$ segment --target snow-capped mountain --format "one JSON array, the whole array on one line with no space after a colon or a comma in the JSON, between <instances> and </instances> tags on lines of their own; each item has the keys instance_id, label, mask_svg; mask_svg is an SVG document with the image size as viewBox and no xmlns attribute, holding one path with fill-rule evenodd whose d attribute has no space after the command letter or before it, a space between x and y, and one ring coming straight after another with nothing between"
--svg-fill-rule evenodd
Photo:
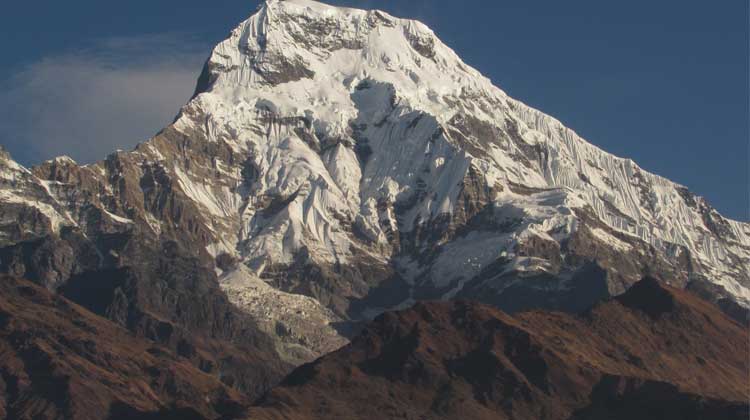
<instances>
[{"instance_id":1,"label":"snow-capped mountain","mask_svg":"<svg viewBox=\"0 0 750 420\"><path fill-rule=\"evenodd\" d=\"M619 294L647 274L677 286L710 288L718 298L729 298L745 307L750 306L750 225L727 219L684 187L639 168L633 161L613 156L588 143L558 121L511 98L468 65L424 24L379 12L333 7L309 0L269 0L251 17L239 25L210 55L193 99L183 107L174 123L130 152L116 152L103 161L82 167L69 159L55 159L29 171L2 155L0 202L2 240L12 245L72 228L94 243L102 266L126 264L116 240L122 234L180 242L213 267L234 302L256 315L280 320L282 309L288 344L309 348L337 331L304 327L310 317L332 325L347 319L359 319L422 299L475 298L511 310L540 305L560 309L578 309L603 296ZM77 269L69 267L57 276L56 285ZM24 208L34 217L15 216ZM315 341L305 334L317 330ZM272 302L286 302L283 309Z\"/></svg>"}]
</instances>

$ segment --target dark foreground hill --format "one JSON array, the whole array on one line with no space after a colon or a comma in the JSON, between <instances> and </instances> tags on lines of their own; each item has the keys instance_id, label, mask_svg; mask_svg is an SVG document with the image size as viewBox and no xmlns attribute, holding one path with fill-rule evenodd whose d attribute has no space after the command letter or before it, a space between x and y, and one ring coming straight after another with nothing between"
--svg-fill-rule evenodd
<instances>
[{"instance_id":1,"label":"dark foreground hill","mask_svg":"<svg viewBox=\"0 0 750 420\"><path fill-rule=\"evenodd\" d=\"M166 348L143 338L33 283L4 276L0 281L0 419L192 419L234 417L250 402L249 397L222 383L216 376L198 369L189 359L176 355Z\"/></svg>"},{"instance_id":2,"label":"dark foreground hill","mask_svg":"<svg viewBox=\"0 0 750 420\"><path fill-rule=\"evenodd\" d=\"M297 370L255 403L253 393L243 393L219 380L237 372L205 372L190 359L128 330L30 282L7 277L0 280L0 418L21 419L318 419L747 419L748 415L748 330L712 305L691 294L646 279L618 298L603 302L580 316L540 311L509 315L489 306L464 301L421 303L409 310L384 314L374 321L349 345ZM260 362L252 351L245 355L249 371Z\"/></svg>"},{"instance_id":3,"label":"dark foreground hill","mask_svg":"<svg viewBox=\"0 0 750 420\"><path fill-rule=\"evenodd\" d=\"M266 395L248 415L250 419L673 419L748 419L748 331L712 305L688 293L645 279L621 297L601 303L581 316L544 312L529 312L511 316L489 306L464 302L421 303L409 310L381 315L348 346L296 370L279 386Z\"/></svg>"}]
</instances>

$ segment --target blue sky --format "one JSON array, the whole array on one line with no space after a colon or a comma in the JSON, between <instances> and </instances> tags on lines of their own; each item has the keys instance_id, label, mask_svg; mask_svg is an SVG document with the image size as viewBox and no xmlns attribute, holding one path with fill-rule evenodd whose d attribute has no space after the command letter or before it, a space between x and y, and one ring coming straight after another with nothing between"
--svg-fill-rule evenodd
<instances>
[{"instance_id":1,"label":"blue sky","mask_svg":"<svg viewBox=\"0 0 750 420\"><path fill-rule=\"evenodd\" d=\"M509 94L560 119L591 142L617 155L631 158L646 169L688 186L691 190L708 198L723 214L736 219L749 220L748 150L748 1L636 0L624 2L537 0L516 1L448 0L336 0L329 3L385 10L397 16L417 18L428 24L440 38ZM200 68L212 45L223 39L233 27L256 9L258 2L247 0L131 0L127 2L37 0L4 4L0 22L0 142L26 166L64 152L83 162L99 159L115 148L127 149L151 136L172 119L191 93Z\"/></svg>"}]
</instances>

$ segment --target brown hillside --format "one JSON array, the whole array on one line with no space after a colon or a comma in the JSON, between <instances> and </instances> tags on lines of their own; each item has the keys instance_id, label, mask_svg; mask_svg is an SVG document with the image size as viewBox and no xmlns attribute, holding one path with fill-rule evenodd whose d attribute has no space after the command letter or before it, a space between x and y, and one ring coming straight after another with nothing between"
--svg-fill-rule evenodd
<instances>
[{"instance_id":1,"label":"brown hillside","mask_svg":"<svg viewBox=\"0 0 750 420\"><path fill-rule=\"evenodd\" d=\"M217 418L223 415L234 417L248 402L244 396L224 385L216 378L196 368L186 359L178 357L165 348L135 336L123 328L82 308L66 299L30 282L5 277L0 279L0 418L5 419L158 419L190 419Z\"/></svg>"},{"instance_id":2,"label":"brown hillside","mask_svg":"<svg viewBox=\"0 0 750 420\"><path fill-rule=\"evenodd\" d=\"M653 280L643 280L622 296L602 303L578 317L560 313L530 312L513 317L489 306L464 302L422 303L409 310L381 315L350 345L292 373L283 383L265 396L251 412L250 419L702 419L748 419L748 331L712 305L688 293L662 285Z\"/></svg>"}]
</instances>

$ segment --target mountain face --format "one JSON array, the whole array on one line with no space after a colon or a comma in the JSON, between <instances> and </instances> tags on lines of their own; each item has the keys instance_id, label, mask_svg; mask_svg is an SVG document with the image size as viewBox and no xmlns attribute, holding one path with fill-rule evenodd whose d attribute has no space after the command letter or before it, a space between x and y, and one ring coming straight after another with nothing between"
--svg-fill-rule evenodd
<instances>
[{"instance_id":1,"label":"mountain face","mask_svg":"<svg viewBox=\"0 0 750 420\"><path fill-rule=\"evenodd\" d=\"M663 419L745 419L750 413L747 400L748 370L748 331L713 306L683 291L646 279L618 298L606 301L579 316L537 311L510 316L492 307L463 301L420 303L406 311L384 314L368 325L350 345L296 370L268 394L247 415L252 419L494 419Z\"/></svg>"},{"instance_id":2,"label":"mountain face","mask_svg":"<svg viewBox=\"0 0 750 420\"><path fill-rule=\"evenodd\" d=\"M704 200L684 188L592 146L556 120L513 99L465 63L424 25L380 12L331 7L308 0L270 0L212 51L192 100L182 108L174 123L130 152L119 151L92 165L79 165L68 158L58 158L28 170L0 153L0 271L40 283L133 331L177 350L182 339L195 349L206 345L189 337L197 329L216 343L266 348L280 358L261 376L270 382L287 366L309 361L345 343L354 322L422 300L462 298L483 301L511 312L534 307L579 311L601 298L621 294L645 274L667 280L676 287L699 289L743 318L750 303L750 225L724 218ZM231 376L234 358L225 358L208 370Z\"/></svg>"}]
</instances>

